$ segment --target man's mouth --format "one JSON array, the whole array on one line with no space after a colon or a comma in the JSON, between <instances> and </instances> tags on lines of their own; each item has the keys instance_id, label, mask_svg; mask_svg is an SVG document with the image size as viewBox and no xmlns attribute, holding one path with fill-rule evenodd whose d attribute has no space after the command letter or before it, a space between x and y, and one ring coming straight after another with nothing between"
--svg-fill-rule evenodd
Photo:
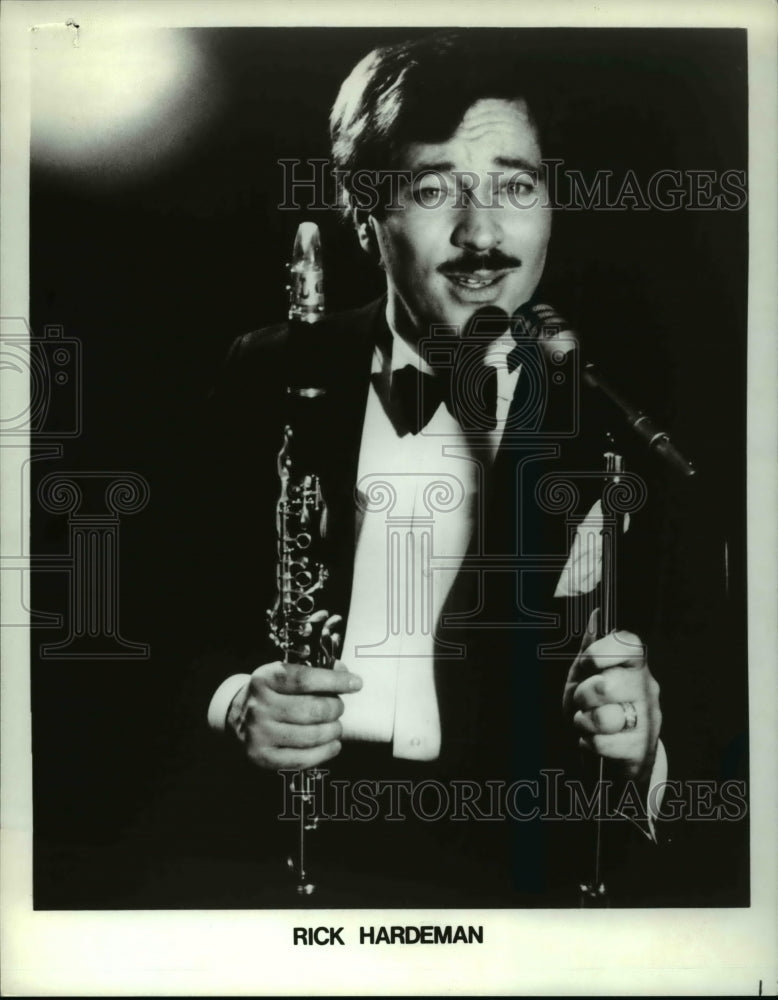
<instances>
[{"instance_id":1,"label":"man's mouth","mask_svg":"<svg viewBox=\"0 0 778 1000\"><path fill-rule=\"evenodd\" d=\"M497 271L457 272L445 272L447 278L455 285L462 288L476 290L488 288L496 284L500 281L509 273L511 269L505 269Z\"/></svg>"}]
</instances>

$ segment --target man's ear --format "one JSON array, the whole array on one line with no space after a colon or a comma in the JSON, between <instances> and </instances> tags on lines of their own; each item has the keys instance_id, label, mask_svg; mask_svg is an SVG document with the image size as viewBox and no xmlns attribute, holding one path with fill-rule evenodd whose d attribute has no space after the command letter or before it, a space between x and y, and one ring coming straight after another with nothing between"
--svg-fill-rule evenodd
<instances>
[{"instance_id":1,"label":"man's ear","mask_svg":"<svg viewBox=\"0 0 778 1000\"><path fill-rule=\"evenodd\" d=\"M373 220L369 213L363 210L357 209L353 209L353 219L359 242L363 250L376 262L380 264L380 252L373 224Z\"/></svg>"}]
</instances>

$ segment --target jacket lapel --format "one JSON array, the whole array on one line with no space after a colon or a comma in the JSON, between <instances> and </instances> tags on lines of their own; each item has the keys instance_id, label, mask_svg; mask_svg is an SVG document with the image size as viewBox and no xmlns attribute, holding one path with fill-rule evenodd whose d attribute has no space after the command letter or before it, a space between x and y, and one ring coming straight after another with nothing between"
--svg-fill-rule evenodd
<instances>
[{"instance_id":1,"label":"jacket lapel","mask_svg":"<svg viewBox=\"0 0 778 1000\"><path fill-rule=\"evenodd\" d=\"M328 540L327 545L331 612L346 616L349 610L355 549L355 490L364 417L370 380L371 363L374 346L385 325L385 300L377 300L359 310L334 318L334 324L322 331L331 341L327 351L326 381L327 399L324 420L327 431L326 452L321 461L322 488L328 511Z\"/></svg>"}]
</instances>

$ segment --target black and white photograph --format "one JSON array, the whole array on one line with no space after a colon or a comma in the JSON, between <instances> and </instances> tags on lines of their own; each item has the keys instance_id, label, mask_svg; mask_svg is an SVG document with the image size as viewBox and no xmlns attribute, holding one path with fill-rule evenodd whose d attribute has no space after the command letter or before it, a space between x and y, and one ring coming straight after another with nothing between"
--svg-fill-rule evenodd
<instances>
[{"instance_id":1,"label":"black and white photograph","mask_svg":"<svg viewBox=\"0 0 778 1000\"><path fill-rule=\"evenodd\" d=\"M421 993L466 992L700 992L775 993L775 858L766 824L775 819L774 422L774 294L766 293L764 259L775 255L774 204L755 212L775 150L755 158L758 102L774 128L775 96L758 73L775 44L775 17L766 4L744 4L744 15L635 20L606 5L603 20L525 5L481 24L423 15L410 3L379 24L349 4L299 18L278 6L138 3L7 5L29 48L5 88L28 84L29 129L5 129L2 461L4 490L2 588L5 871L26 899L25 926L90 919L98 937L117 918L162 950L169 917L181 931L169 953L137 954L111 979L108 960L78 949L83 974L116 995L299 992ZM10 996L70 991L76 980L20 954L6 888ZM215 942L253 940L253 960L225 951L221 981Z\"/></svg>"}]
</instances>

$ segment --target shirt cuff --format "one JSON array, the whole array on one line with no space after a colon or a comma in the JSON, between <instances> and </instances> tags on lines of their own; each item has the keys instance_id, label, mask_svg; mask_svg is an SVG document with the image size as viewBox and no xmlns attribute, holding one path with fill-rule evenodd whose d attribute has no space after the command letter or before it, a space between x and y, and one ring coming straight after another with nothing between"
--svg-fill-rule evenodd
<instances>
[{"instance_id":1,"label":"shirt cuff","mask_svg":"<svg viewBox=\"0 0 778 1000\"><path fill-rule=\"evenodd\" d=\"M661 806L664 790L668 775L668 761L666 751L660 739L657 745L657 750L649 784L647 819L652 841L657 841L655 822ZM656 796L651 795L651 790L660 785ZM657 811L655 816L652 806Z\"/></svg>"},{"instance_id":2,"label":"shirt cuff","mask_svg":"<svg viewBox=\"0 0 778 1000\"><path fill-rule=\"evenodd\" d=\"M229 677L219 685L210 702L207 715L208 725L214 731L223 732L226 728L227 715L231 704L235 696L250 680L250 674L237 674Z\"/></svg>"},{"instance_id":3,"label":"shirt cuff","mask_svg":"<svg viewBox=\"0 0 778 1000\"><path fill-rule=\"evenodd\" d=\"M638 819L619 810L615 813L636 826L646 838L657 845L658 841L655 824L658 817L667 780L668 770L668 762L666 753L663 743L659 740L647 791L646 800L645 818ZM656 787L657 795L652 793Z\"/></svg>"}]
</instances>

